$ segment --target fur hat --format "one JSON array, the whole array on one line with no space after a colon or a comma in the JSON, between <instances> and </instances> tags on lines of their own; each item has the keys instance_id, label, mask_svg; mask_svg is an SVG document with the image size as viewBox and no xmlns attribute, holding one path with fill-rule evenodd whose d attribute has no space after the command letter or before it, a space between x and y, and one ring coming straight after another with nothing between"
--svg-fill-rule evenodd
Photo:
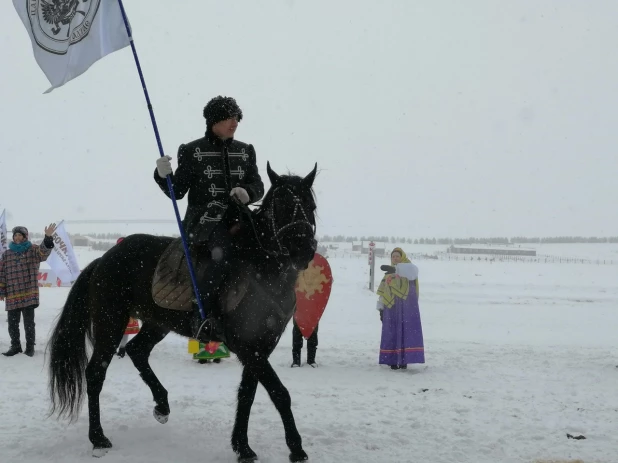
<instances>
[{"instance_id":1,"label":"fur hat","mask_svg":"<svg viewBox=\"0 0 618 463\"><path fill-rule=\"evenodd\" d=\"M12 231L13 236L17 233L19 233L23 235L25 239L28 239L28 230L26 227L22 226L17 226L13 228Z\"/></svg>"},{"instance_id":2,"label":"fur hat","mask_svg":"<svg viewBox=\"0 0 618 463\"><path fill-rule=\"evenodd\" d=\"M229 97L217 96L208 102L203 111L203 115L206 120L208 129L212 128L213 125L225 120L236 117L238 121L242 120L243 115L242 111L236 102L234 98Z\"/></svg>"}]
</instances>

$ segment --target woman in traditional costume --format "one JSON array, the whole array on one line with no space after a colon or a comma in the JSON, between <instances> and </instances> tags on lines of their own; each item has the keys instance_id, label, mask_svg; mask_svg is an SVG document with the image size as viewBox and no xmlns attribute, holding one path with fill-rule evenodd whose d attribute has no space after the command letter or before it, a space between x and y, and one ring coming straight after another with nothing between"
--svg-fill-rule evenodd
<instances>
[{"instance_id":1,"label":"woman in traditional costume","mask_svg":"<svg viewBox=\"0 0 618 463\"><path fill-rule=\"evenodd\" d=\"M418 268L407 257L404 251L400 248L395 248L391 254L391 266L382 266L382 269L387 271L379 286L377 293L379 297L377 305L382 323L382 329L379 364L389 365L393 370L406 369L408 364L417 363L425 363L423 335L418 300L419 291L418 274Z\"/></svg>"}]
</instances>

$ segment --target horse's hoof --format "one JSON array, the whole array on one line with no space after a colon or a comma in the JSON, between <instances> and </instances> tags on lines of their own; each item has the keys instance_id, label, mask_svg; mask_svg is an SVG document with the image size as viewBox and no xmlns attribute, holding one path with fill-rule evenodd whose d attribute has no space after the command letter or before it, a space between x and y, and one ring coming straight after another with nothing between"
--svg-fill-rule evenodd
<instances>
[{"instance_id":1,"label":"horse's hoof","mask_svg":"<svg viewBox=\"0 0 618 463\"><path fill-rule=\"evenodd\" d=\"M108 453L109 449L107 448L94 448L92 454L92 456L96 458L100 458L104 456Z\"/></svg>"},{"instance_id":2,"label":"horse's hoof","mask_svg":"<svg viewBox=\"0 0 618 463\"><path fill-rule=\"evenodd\" d=\"M234 450L238 455L237 461L240 463L250 463L258 461L257 455L247 444L243 449L239 451L237 445Z\"/></svg>"},{"instance_id":3,"label":"horse's hoof","mask_svg":"<svg viewBox=\"0 0 618 463\"><path fill-rule=\"evenodd\" d=\"M157 410L156 406L153 410L153 415L156 420L160 423L162 424L166 424L167 423L169 418L169 414L163 414L157 411Z\"/></svg>"},{"instance_id":4,"label":"horse's hoof","mask_svg":"<svg viewBox=\"0 0 618 463\"><path fill-rule=\"evenodd\" d=\"M302 449L300 452L296 453L291 453L289 456L290 462L299 462L306 461L308 460L308 456Z\"/></svg>"},{"instance_id":5,"label":"horse's hoof","mask_svg":"<svg viewBox=\"0 0 618 463\"><path fill-rule=\"evenodd\" d=\"M112 444L104 435L102 440L101 438L101 442L93 447L93 451L92 456L96 458L100 458L104 456L108 453L109 449L112 448Z\"/></svg>"}]
</instances>

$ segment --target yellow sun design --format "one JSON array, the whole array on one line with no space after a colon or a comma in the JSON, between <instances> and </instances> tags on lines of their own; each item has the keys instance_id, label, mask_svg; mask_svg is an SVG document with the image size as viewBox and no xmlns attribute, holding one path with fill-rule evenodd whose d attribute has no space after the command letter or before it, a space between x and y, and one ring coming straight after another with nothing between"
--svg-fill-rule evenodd
<instances>
[{"instance_id":1,"label":"yellow sun design","mask_svg":"<svg viewBox=\"0 0 618 463\"><path fill-rule=\"evenodd\" d=\"M306 299L310 299L316 291L322 293L324 284L330 282L323 273L324 267L314 265L312 260L307 269L301 272L297 280L297 291L306 293L305 294Z\"/></svg>"}]
</instances>

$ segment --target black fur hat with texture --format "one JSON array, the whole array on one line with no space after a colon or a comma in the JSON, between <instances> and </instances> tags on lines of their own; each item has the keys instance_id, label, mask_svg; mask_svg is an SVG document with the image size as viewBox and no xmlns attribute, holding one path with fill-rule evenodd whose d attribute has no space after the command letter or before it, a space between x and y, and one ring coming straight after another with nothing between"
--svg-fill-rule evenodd
<instances>
[{"instance_id":1,"label":"black fur hat with texture","mask_svg":"<svg viewBox=\"0 0 618 463\"><path fill-rule=\"evenodd\" d=\"M242 120L243 114L235 99L230 97L218 96L208 102L203 111L203 115L206 120L208 129L219 122L232 118L237 118L238 122Z\"/></svg>"}]
</instances>

